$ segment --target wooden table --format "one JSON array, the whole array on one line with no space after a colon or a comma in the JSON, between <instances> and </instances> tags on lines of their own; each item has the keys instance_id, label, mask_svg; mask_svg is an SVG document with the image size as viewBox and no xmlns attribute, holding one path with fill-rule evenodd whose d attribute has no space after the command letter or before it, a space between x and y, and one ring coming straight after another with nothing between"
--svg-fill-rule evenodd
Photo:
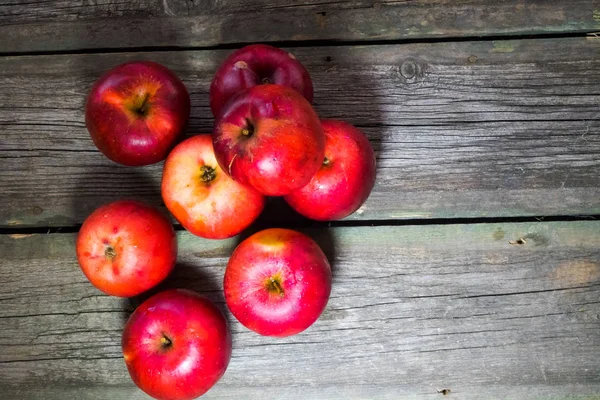
<instances>
[{"instance_id":1,"label":"wooden table","mask_svg":"<svg viewBox=\"0 0 600 400\"><path fill-rule=\"evenodd\" d=\"M168 0L78 1L9 0L0 3L0 398L5 399L146 399L130 380L121 355L120 340L123 324L141 299L108 298L90 285L77 266L74 249L75 234L85 217L100 204L122 198L138 198L162 207L159 190L161 165L130 169L110 162L96 150L84 126L83 103L89 88L102 72L129 59L151 59L167 65L183 79L191 94L192 112L188 135L211 131L213 120L208 105L208 85L218 65L233 49L252 42L269 42L288 49L307 66L315 82L315 107L322 117L344 119L362 128L378 153L378 179L368 203L347 220L330 224L312 223L295 216L275 198L256 227L289 226L310 234L323 246L333 265L334 285L329 305L319 321L304 333L287 339L263 338L245 329L230 316L234 338L233 358L225 377L204 398L221 399L582 399L600 399L600 221L600 85L600 9L598 1L459 0L365 1ZM225 308L221 287L224 266L239 238L221 241L202 240L179 229L180 254L176 271L162 287L187 287L205 294Z\"/></svg>"}]
</instances>

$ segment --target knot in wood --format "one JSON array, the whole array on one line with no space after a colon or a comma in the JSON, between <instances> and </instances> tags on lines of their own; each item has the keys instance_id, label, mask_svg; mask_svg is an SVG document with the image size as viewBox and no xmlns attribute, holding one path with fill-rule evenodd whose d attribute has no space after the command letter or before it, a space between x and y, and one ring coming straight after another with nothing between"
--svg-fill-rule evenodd
<instances>
[{"instance_id":1,"label":"knot in wood","mask_svg":"<svg viewBox=\"0 0 600 400\"><path fill-rule=\"evenodd\" d=\"M399 70L399 74L403 78L408 81L414 80L422 75L422 69L420 65L416 62L412 60L408 60L403 62L400 66Z\"/></svg>"}]
</instances>

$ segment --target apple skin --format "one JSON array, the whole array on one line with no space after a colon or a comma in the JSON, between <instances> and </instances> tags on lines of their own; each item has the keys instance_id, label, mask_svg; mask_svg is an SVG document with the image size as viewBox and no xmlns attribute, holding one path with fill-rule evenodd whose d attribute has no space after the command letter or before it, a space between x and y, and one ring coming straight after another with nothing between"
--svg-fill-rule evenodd
<instances>
[{"instance_id":1,"label":"apple skin","mask_svg":"<svg viewBox=\"0 0 600 400\"><path fill-rule=\"evenodd\" d=\"M198 236L211 239L224 239L238 234L255 221L264 208L265 198L253 189L234 181L219 167L213 152L212 136L204 134L192 137L177 145L169 155L164 165L161 189L164 202L169 210L185 229Z\"/></svg>"},{"instance_id":2,"label":"apple skin","mask_svg":"<svg viewBox=\"0 0 600 400\"><path fill-rule=\"evenodd\" d=\"M167 277L174 267L177 257L177 244L175 232L169 220L155 208L140 202L131 200L121 200L101 206L92 213L84 222L78 234L76 245L77 259L84 274L96 288L112 296L131 297L151 289Z\"/></svg>"},{"instance_id":3,"label":"apple skin","mask_svg":"<svg viewBox=\"0 0 600 400\"><path fill-rule=\"evenodd\" d=\"M130 317L124 329L122 340L123 355L130 375L135 384L148 395L161 400L190 400L202 395L218 382L225 372L230 361L232 350L232 340L228 324L222 313L207 299L192 291L181 289L173 289L156 294L140 305Z\"/></svg>"},{"instance_id":4,"label":"apple skin","mask_svg":"<svg viewBox=\"0 0 600 400\"><path fill-rule=\"evenodd\" d=\"M315 322L323 311L328 301L331 289L331 269L326 257L318 245L310 238L293 230L273 228L258 232L245 240L235 249L227 265L224 278L224 290L226 302L230 310L242 325L262 335L282 337L294 335L305 330Z\"/></svg>"},{"instance_id":5,"label":"apple skin","mask_svg":"<svg viewBox=\"0 0 600 400\"><path fill-rule=\"evenodd\" d=\"M217 71L210 86L209 100L211 109L215 118L220 115L225 105L232 96L244 89L263 84L278 84L293 88L305 97L311 103L313 99L313 85L308 71L292 54L278 48L262 44L253 44L233 52L223 63Z\"/></svg>"},{"instance_id":6,"label":"apple skin","mask_svg":"<svg viewBox=\"0 0 600 400\"><path fill-rule=\"evenodd\" d=\"M186 127L190 113L190 97L184 84L174 73L162 65L148 61L132 61L118 66L105 73L93 86L88 96L85 108L86 125L94 143L100 151L112 161L129 166L140 166L156 163L163 160Z\"/></svg>"},{"instance_id":7,"label":"apple skin","mask_svg":"<svg viewBox=\"0 0 600 400\"><path fill-rule=\"evenodd\" d=\"M376 160L374 151L367 138L361 131L346 122L333 120L321 120L322 126L326 137L325 154L325 161L319 170L307 185L283 197L287 203L300 214L311 219L324 221L342 219L355 212L367 199L375 183L376 171Z\"/></svg>"},{"instance_id":8,"label":"apple skin","mask_svg":"<svg viewBox=\"0 0 600 400\"><path fill-rule=\"evenodd\" d=\"M279 196L287 194L306 185L319 169L324 158L325 138L319 119L312 107L297 91L284 86L272 84L255 86L238 93L228 104L221 117L216 123L213 135L214 152L220 167L239 183L252 187L260 193L270 196Z\"/></svg>"}]
</instances>

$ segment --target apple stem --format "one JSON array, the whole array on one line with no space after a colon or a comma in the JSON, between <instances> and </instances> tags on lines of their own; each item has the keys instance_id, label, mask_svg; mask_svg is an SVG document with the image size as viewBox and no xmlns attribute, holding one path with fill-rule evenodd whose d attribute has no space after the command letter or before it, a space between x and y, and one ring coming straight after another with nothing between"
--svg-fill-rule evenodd
<instances>
[{"instance_id":1,"label":"apple stem","mask_svg":"<svg viewBox=\"0 0 600 400\"><path fill-rule=\"evenodd\" d=\"M135 107L135 112L140 115L144 116L147 113L149 104L150 93L145 93L145 94L138 106Z\"/></svg>"},{"instance_id":2,"label":"apple stem","mask_svg":"<svg viewBox=\"0 0 600 400\"><path fill-rule=\"evenodd\" d=\"M274 278L271 278L269 284L269 289L271 292L275 292L281 296L285 295L284 294L284 292L278 280Z\"/></svg>"},{"instance_id":3,"label":"apple stem","mask_svg":"<svg viewBox=\"0 0 600 400\"><path fill-rule=\"evenodd\" d=\"M241 132L243 136L247 137L251 137L254 133L254 126L248 119L246 122L246 126L243 128Z\"/></svg>"},{"instance_id":4,"label":"apple stem","mask_svg":"<svg viewBox=\"0 0 600 400\"><path fill-rule=\"evenodd\" d=\"M270 79L266 77L262 79L262 84L270 84L272 83Z\"/></svg>"},{"instance_id":5,"label":"apple stem","mask_svg":"<svg viewBox=\"0 0 600 400\"><path fill-rule=\"evenodd\" d=\"M160 340L162 348L164 349L168 349L172 344L172 342L167 336L163 335Z\"/></svg>"}]
</instances>

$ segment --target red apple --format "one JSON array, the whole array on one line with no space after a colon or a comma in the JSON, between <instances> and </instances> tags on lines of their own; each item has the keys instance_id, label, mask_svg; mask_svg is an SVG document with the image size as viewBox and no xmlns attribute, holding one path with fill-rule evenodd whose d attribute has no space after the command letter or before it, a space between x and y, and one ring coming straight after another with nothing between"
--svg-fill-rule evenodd
<instances>
[{"instance_id":1,"label":"red apple","mask_svg":"<svg viewBox=\"0 0 600 400\"><path fill-rule=\"evenodd\" d=\"M228 324L222 313L208 300L190 290L176 289L165 291L153 296L138 307L130 317L125 327L122 338L123 355L130 375L135 384L147 394L159 400L187 400L199 397L215 385L225 372L231 357L232 342Z\"/></svg>"},{"instance_id":2,"label":"red apple","mask_svg":"<svg viewBox=\"0 0 600 400\"><path fill-rule=\"evenodd\" d=\"M322 126L326 137L325 154L325 159L320 169L312 179L309 184L285 196L285 200L299 213L309 218L317 220L334 220L341 219L355 212L367 199L374 185L376 173L376 164L374 151L365 135L355 127L345 122L332 120L322 120Z\"/></svg>"},{"instance_id":3,"label":"red apple","mask_svg":"<svg viewBox=\"0 0 600 400\"><path fill-rule=\"evenodd\" d=\"M164 165L162 181L162 197L169 210L185 229L196 235L206 238L217 239L232 237L248 227L262 212L265 202L264 197L253 189L236 182L223 172L216 161L213 150L211 135L199 135L188 139L178 145L169 155Z\"/></svg>"},{"instance_id":4,"label":"red apple","mask_svg":"<svg viewBox=\"0 0 600 400\"><path fill-rule=\"evenodd\" d=\"M261 44L255 44L247 46L232 53L223 63L216 73L210 87L210 106L214 116L218 117L228 100L235 94L244 89L263 84L278 84L291 87L304 96L311 103L313 99L313 85L308 72L300 62L291 54L278 48Z\"/></svg>"},{"instance_id":5,"label":"red apple","mask_svg":"<svg viewBox=\"0 0 600 400\"><path fill-rule=\"evenodd\" d=\"M77 238L76 248L77 258L83 272L93 285L107 294L122 297L130 297L135 296L153 287L166 278L173 268L177 257L177 245L175 232L169 220L156 209L138 201L122 200L102 206L96 210L84 221Z\"/></svg>"},{"instance_id":6,"label":"red apple","mask_svg":"<svg viewBox=\"0 0 600 400\"><path fill-rule=\"evenodd\" d=\"M187 124L190 112L190 99L186 87L176 75L164 66L150 61L135 61L120 65L109 71L94 84L88 97L85 109L86 126L91 135L93 141L100 151L110 159L118 163L130 166L146 165L158 162L164 159Z\"/></svg>"},{"instance_id":7,"label":"red apple","mask_svg":"<svg viewBox=\"0 0 600 400\"><path fill-rule=\"evenodd\" d=\"M296 334L306 329L316 321L323 311L328 301L331 289L331 270L327 259L320 248L313 240L302 234L291 230L274 228L261 231L244 240L234 251L227 265L224 278L224 291L227 304L233 315L246 327L262 335L283 337Z\"/></svg>"},{"instance_id":8,"label":"red apple","mask_svg":"<svg viewBox=\"0 0 600 400\"><path fill-rule=\"evenodd\" d=\"M317 115L308 101L294 90L284 86L272 84L256 86L239 93L228 104L221 117L216 123L213 137L214 151L219 164L234 180L251 187L263 194L271 196L278 196L287 194L306 185L321 166L324 156L325 138Z\"/></svg>"}]
</instances>

